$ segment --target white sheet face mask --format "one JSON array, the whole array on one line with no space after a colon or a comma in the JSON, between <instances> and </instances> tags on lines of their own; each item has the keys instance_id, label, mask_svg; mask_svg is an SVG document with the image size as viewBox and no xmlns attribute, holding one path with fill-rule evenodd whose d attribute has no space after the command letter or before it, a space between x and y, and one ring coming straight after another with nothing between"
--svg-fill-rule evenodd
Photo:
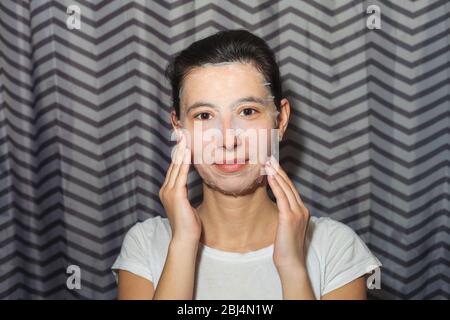
<instances>
[{"instance_id":1,"label":"white sheet face mask","mask_svg":"<svg viewBox=\"0 0 450 320\"><path fill-rule=\"evenodd\" d=\"M279 113L276 108L270 90L270 83L264 81L261 74L255 69L260 86L259 95L245 96L239 99L230 105L203 106L182 112L179 123L185 134L192 153L192 162L206 185L223 193L237 196L251 192L262 183L265 175L264 164L271 154L278 160L278 138L277 119ZM239 63L224 63L216 67L231 68L234 73L243 71L238 69ZM232 83L233 78L226 78L220 84L224 86L237 86ZM220 164L233 164L233 162L241 165L238 170ZM189 81L199 81L198 77L206 77L200 73L197 77L191 77ZM201 78L202 83L214 83L211 79ZM248 71L241 76L249 77Z\"/></svg>"}]
</instances>

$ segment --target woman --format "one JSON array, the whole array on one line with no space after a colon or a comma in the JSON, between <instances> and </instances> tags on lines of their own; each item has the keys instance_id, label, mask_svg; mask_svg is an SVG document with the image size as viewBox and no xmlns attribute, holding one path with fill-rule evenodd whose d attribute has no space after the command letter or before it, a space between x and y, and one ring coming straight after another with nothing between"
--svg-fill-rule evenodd
<instances>
[{"instance_id":1,"label":"woman","mask_svg":"<svg viewBox=\"0 0 450 320\"><path fill-rule=\"evenodd\" d=\"M121 252L112 268L118 282L118 299L366 299L366 282L364 276L381 264L351 228L329 218L311 217L294 185L276 159L273 136L258 134L276 129L281 140L287 128L290 112L290 103L282 94L279 70L272 51L262 39L244 30L234 30L221 32L194 43L179 54L168 68L168 75L171 80L174 110L170 119L179 139L166 178L159 194L168 218L154 217L132 227L125 237ZM186 183L191 162L203 180L203 202L194 209L188 201ZM265 158L260 156L264 148L270 149ZM272 201L268 194L269 187L277 202ZM253 130L258 132L257 137L246 134ZM256 140L258 148L251 148Z\"/></svg>"}]
</instances>

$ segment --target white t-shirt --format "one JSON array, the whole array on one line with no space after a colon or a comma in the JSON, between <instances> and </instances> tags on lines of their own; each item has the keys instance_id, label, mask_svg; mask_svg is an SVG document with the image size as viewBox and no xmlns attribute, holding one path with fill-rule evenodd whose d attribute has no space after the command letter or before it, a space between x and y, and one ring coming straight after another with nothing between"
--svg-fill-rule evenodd
<instances>
[{"instance_id":1,"label":"white t-shirt","mask_svg":"<svg viewBox=\"0 0 450 320\"><path fill-rule=\"evenodd\" d=\"M244 253L222 251L199 243L199 250L194 289L194 299L222 299L227 300L252 299L282 299L282 291L280 279L272 258L273 252L273 245L253 251ZM381 265L380 261L373 255L365 244L353 230L344 224L329 218L323 217L319 218L311 216L306 239L306 260L308 273L316 298L336 289L365 274L370 272ZM126 270L151 281L155 289L156 288L164 266L171 237L171 230L168 218L157 216L135 224L126 235L120 253L112 267L116 282L118 269Z\"/></svg>"}]
</instances>

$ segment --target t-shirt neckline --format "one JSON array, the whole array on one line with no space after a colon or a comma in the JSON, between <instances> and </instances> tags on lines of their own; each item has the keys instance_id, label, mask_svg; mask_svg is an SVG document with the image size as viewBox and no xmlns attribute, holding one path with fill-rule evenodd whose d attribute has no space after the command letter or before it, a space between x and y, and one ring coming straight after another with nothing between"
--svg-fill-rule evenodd
<instances>
[{"instance_id":1,"label":"t-shirt neckline","mask_svg":"<svg viewBox=\"0 0 450 320\"><path fill-rule=\"evenodd\" d=\"M268 246L253 251L245 252L238 252L226 251L208 246L199 241L199 248L205 255L216 258L227 260L234 260L232 261L240 260L240 261L244 260L248 260L265 257L271 255L273 251L274 244L273 243Z\"/></svg>"}]
</instances>

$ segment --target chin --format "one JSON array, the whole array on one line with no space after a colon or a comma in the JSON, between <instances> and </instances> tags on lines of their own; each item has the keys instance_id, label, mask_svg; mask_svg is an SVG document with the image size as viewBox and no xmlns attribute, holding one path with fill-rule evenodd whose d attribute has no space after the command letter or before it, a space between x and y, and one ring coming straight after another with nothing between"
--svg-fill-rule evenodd
<instances>
[{"instance_id":1,"label":"chin","mask_svg":"<svg viewBox=\"0 0 450 320\"><path fill-rule=\"evenodd\" d=\"M235 173L226 174L209 165L196 165L195 168L202 179L204 184L209 188L227 195L238 196L250 194L254 192L259 187L264 184L264 177L266 176L260 174L261 165L249 165L245 171L234 174Z\"/></svg>"},{"instance_id":2,"label":"chin","mask_svg":"<svg viewBox=\"0 0 450 320\"><path fill-rule=\"evenodd\" d=\"M242 196L254 193L256 189L264 185L264 176L260 175L255 179L242 181L243 179L242 177L238 179L241 180L241 183L226 183L229 181L223 181L223 180L218 183L216 183L211 180L203 179L203 183L209 188L219 192L223 194L237 197L238 196ZM234 179L233 178L229 178L224 180ZM250 183L247 181L251 181Z\"/></svg>"}]
</instances>

